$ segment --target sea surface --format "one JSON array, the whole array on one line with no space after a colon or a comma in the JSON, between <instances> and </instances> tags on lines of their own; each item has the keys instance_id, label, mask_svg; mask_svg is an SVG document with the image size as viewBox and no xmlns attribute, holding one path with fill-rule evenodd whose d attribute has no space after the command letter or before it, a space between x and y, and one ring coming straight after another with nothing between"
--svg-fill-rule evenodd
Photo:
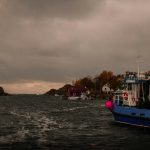
<instances>
[{"instance_id":1,"label":"sea surface","mask_svg":"<svg viewBox=\"0 0 150 150\"><path fill-rule=\"evenodd\" d=\"M69 101L60 97L56 97L40 95L16 95L10 96L0 97L0 150L29 150L33 149L38 150L44 149L45 150L69 150L71 149L76 150L80 149L87 150L127 150L134 149L145 150L150 148L150 132L148 129L138 128L118 124L114 123L112 115L104 106L104 101L100 100L85 100Z\"/></svg>"}]
</instances>

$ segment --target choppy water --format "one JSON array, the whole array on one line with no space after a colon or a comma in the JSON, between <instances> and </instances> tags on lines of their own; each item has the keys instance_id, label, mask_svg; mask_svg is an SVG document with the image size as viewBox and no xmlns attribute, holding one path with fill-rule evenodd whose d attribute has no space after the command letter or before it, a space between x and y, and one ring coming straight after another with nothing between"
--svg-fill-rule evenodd
<instances>
[{"instance_id":1,"label":"choppy water","mask_svg":"<svg viewBox=\"0 0 150 150\"><path fill-rule=\"evenodd\" d=\"M142 129L119 125L114 123L111 113L105 109L102 101L95 100L91 101L70 101L56 97L42 96L35 96L16 96L0 97L0 149L11 150L20 150L43 149L58 150L75 149L86 149L106 150L117 149L121 150L132 149L146 149L150 148L150 131L146 129Z\"/></svg>"}]
</instances>

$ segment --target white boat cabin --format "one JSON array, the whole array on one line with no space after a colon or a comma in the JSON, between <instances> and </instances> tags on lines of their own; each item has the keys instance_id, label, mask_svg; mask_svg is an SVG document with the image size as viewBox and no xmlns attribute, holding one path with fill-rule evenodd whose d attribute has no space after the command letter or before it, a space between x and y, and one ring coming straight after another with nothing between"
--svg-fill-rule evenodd
<instances>
[{"instance_id":1,"label":"white boat cabin","mask_svg":"<svg viewBox=\"0 0 150 150\"><path fill-rule=\"evenodd\" d=\"M143 76L144 75L138 77L134 75L128 75L127 77L126 75L123 84L123 89L121 90L117 90L114 95L114 100L118 105L131 106L136 107L134 106L142 107L146 107L150 108L150 79Z\"/></svg>"}]
</instances>

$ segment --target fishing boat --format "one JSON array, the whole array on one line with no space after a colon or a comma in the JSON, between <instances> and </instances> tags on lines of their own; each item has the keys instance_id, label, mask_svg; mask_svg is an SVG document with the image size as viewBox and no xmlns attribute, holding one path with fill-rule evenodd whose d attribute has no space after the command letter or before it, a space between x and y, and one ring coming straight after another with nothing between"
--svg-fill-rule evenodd
<instances>
[{"instance_id":1,"label":"fishing boat","mask_svg":"<svg viewBox=\"0 0 150 150\"><path fill-rule=\"evenodd\" d=\"M79 99L83 100L87 99L86 93L87 91L87 89L79 86L71 86L68 90L68 100L79 100Z\"/></svg>"},{"instance_id":2,"label":"fishing boat","mask_svg":"<svg viewBox=\"0 0 150 150\"><path fill-rule=\"evenodd\" d=\"M105 107L111 111L114 117L114 120L119 123L122 123L137 126L146 127L150 127L150 72L139 73L127 72L124 76L122 83L122 89L114 92L114 95L112 99L108 99L105 103Z\"/></svg>"}]
</instances>

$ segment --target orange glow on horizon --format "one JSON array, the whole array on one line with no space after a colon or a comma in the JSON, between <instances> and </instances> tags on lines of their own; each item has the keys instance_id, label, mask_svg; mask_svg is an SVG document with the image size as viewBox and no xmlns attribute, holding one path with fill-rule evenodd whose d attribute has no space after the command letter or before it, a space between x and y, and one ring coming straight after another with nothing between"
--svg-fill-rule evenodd
<instances>
[{"instance_id":1,"label":"orange glow on horizon","mask_svg":"<svg viewBox=\"0 0 150 150\"><path fill-rule=\"evenodd\" d=\"M21 83L11 83L1 84L1 85L4 89L5 92L12 94L42 94L48 91L53 88L56 89L63 87L63 85L66 83L60 82L53 82L37 81L25 81Z\"/></svg>"}]
</instances>

